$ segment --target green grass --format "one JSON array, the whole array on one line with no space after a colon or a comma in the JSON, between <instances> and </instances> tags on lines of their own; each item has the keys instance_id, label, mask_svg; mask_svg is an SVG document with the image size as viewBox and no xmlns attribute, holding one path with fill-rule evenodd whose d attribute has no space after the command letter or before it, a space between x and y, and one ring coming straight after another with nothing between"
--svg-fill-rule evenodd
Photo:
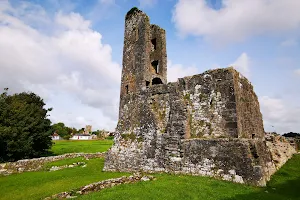
<instances>
[{"instance_id":1,"label":"green grass","mask_svg":"<svg viewBox=\"0 0 300 200\"><path fill-rule=\"evenodd\" d=\"M105 199L162 199L166 200L171 199L185 199L226 200L293 200L300 199L300 153L288 161L277 173L273 175L271 180L266 187L261 188L213 179L208 177L159 174L154 175L158 179L153 181L122 185L78 197L77 199L84 200ZM16 200L20 199L25 200L30 200L41 199L63 191L69 191L91 183L111 178L119 177L127 173L121 173L101 172L104 164L104 159L96 159L86 160L82 158L71 158L46 164L45 166L56 166L70 164L74 162L83 161L87 163L87 168L77 167L50 172L45 171L33 172L27 172L20 174L15 174L4 177L0 177L0 200L4 200L11 199Z\"/></svg>"},{"instance_id":2,"label":"green grass","mask_svg":"<svg viewBox=\"0 0 300 200\"><path fill-rule=\"evenodd\" d=\"M179 176L163 174L159 175L156 175L157 179L156 181L146 182L139 182L135 184L131 184L123 185L82 196L78 199L84 200L101 199L162 199L166 200L169 199L195 199L216 200L214 199L223 200L233 200L237 199L244 200L293 200L300 199L300 154L293 156L293 159L289 160L287 164L276 173L266 187L262 188L233 183L224 181L216 180L212 178L191 176Z\"/></svg>"},{"instance_id":3,"label":"green grass","mask_svg":"<svg viewBox=\"0 0 300 200\"><path fill-rule=\"evenodd\" d=\"M52 151L54 155L59 155L67 153L77 153L81 152L86 153L91 153L102 152L106 151L110 148L113 143L113 140L95 140L77 141L67 140L64 140L60 141L55 141L52 147L51 151Z\"/></svg>"},{"instance_id":4,"label":"green grass","mask_svg":"<svg viewBox=\"0 0 300 200\"><path fill-rule=\"evenodd\" d=\"M59 166L68 165L79 162L83 162L87 163L87 160L85 158L81 157L76 157L78 158L70 158L66 159L53 162L47 163L44 164L44 169L49 169L53 166Z\"/></svg>"},{"instance_id":5,"label":"green grass","mask_svg":"<svg viewBox=\"0 0 300 200\"><path fill-rule=\"evenodd\" d=\"M79 167L69 168L61 170L49 172L45 171L33 172L27 172L20 174L15 174L8 176L4 177L0 177L0 200L29 200L42 199L48 196L61 192L66 191L77 188L95 182L111 178L120 177L126 173L121 173L101 172L104 164L104 159L91 159L91 160L84 161L88 164L86 168ZM71 159L67 159L67 163L71 161Z\"/></svg>"}]
</instances>

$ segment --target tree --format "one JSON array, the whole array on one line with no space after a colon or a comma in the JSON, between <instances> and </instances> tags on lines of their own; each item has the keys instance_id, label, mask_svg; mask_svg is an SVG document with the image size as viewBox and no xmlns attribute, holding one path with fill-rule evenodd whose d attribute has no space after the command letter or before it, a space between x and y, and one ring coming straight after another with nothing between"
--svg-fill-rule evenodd
<instances>
[{"instance_id":1,"label":"tree","mask_svg":"<svg viewBox=\"0 0 300 200\"><path fill-rule=\"evenodd\" d=\"M299 148L300 150L300 133L290 132L288 133L283 134L284 137L293 138L294 138L295 143L296 142L298 150Z\"/></svg>"},{"instance_id":2,"label":"tree","mask_svg":"<svg viewBox=\"0 0 300 200\"><path fill-rule=\"evenodd\" d=\"M52 125L52 129L59 135L63 138L66 139L68 139L70 134L69 135L69 131L68 127L66 127L64 123L60 122Z\"/></svg>"},{"instance_id":3,"label":"tree","mask_svg":"<svg viewBox=\"0 0 300 200\"><path fill-rule=\"evenodd\" d=\"M288 133L283 134L283 136L288 137L292 137L296 138L296 137L300 138L300 133L290 132Z\"/></svg>"},{"instance_id":4,"label":"tree","mask_svg":"<svg viewBox=\"0 0 300 200\"><path fill-rule=\"evenodd\" d=\"M7 161L13 161L26 158L40 157L47 154L52 144L51 138L50 136L52 132L51 125L51 121L47 117L47 113L53 109L44 109L45 104L41 98L35 94L26 92L10 95L7 94L8 89L6 88L4 92L0 96L0 162Z\"/></svg>"},{"instance_id":5,"label":"tree","mask_svg":"<svg viewBox=\"0 0 300 200\"><path fill-rule=\"evenodd\" d=\"M72 128L65 126L65 124L61 122L55 124L53 124L52 127L53 130L64 139L68 140L71 136L72 132L73 134L77 133L77 130L74 128Z\"/></svg>"}]
</instances>

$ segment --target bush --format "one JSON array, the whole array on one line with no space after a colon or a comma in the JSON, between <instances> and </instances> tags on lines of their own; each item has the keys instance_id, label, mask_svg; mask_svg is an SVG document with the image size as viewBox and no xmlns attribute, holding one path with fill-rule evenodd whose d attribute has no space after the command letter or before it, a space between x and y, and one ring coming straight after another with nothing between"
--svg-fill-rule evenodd
<instances>
[{"instance_id":1,"label":"bush","mask_svg":"<svg viewBox=\"0 0 300 200\"><path fill-rule=\"evenodd\" d=\"M12 161L27 158L39 157L47 154L52 144L51 138L50 136L52 132L50 124L52 123L47 118L47 112L52 110L50 109L44 109L45 104L41 98L35 94L23 92L18 94L10 95L6 94L8 89L6 89L0 96L0 162L7 161Z\"/></svg>"}]
</instances>

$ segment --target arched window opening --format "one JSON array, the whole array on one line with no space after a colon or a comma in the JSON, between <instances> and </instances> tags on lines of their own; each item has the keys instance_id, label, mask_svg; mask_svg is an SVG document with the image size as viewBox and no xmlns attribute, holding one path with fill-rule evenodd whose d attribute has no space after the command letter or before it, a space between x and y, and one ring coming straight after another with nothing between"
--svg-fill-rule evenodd
<instances>
[{"instance_id":1,"label":"arched window opening","mask_svg":"<svg viewBox=\"0 0 300 200\"><path fill-rule=\"evenodd\" d=\"M159 70L159 63L156 59L156 61L153 61L151 64L157 74L158 74Z\"/></svg>"},{"instance_id":2,"label":"arched window opening","mask_svg":"<svg viewBox=\"0 0 300 200\"><path fill-rule=\"evenodd\" d=\"M152 85L163 84L160 78L154 78L152 81Z\"/></svg>"}]
</instances>

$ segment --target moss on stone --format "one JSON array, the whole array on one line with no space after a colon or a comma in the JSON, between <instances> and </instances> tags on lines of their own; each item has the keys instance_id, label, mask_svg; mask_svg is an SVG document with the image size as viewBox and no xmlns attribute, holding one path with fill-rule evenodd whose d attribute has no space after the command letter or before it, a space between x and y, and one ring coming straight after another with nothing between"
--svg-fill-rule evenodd
<instances>
[{"instance_id":1,"label":"moss on stone","mask_svg":"<svg viewBox=\"0 0 300 200\"><path fill-rule=\"evenodd\" d=\"M121 134L121 136L124 140L128 141L126 140L132 140L132 141L136 139L136 135L132 132L133 133L125 134Z\"/></svg>"},{"instance_id":2,"label":"moss on stone","mask_svg":"<svg viewBox=\"0 0 300 200\"><path fill-rule=\"evenodd\" d=\"M162 128L160 131L162 134L166 132L166 128Z\"/></svg>"},{"instance_id":3,"label":"moss on stone","mask_svg":"<svg viewBox=\"0 0 300 200\"><path fill-rule=\"evenodd\" d=\"M133 14L136 12L141 11L136 7L131 8L129 11L128 11L126 15L126 19L127 19Z\"/></svg>"},{"instance_id":4,"label":"moss on stone","mask_svg":"<svg viewBox=\"0 0 300 200\"><path fill-rule=\"evenodd\" d=\"M143 142L144 141L142 137L137 137L136 134L135 134L132 132L128 134L121 134L121 136L124 140L128 141L129 140L133 141L136 140L139 142Z\"/></svg>"},{"instance_id":5,"label":"moss on stone","mask_svg":"<svg viewBox=\"0 0 300 200\"><path fill-rule=\"evenodd\" d=\"M161 112L159 110L159 118L161 121L165 119L166 115L166 112L164 108Z\"/></svg>"},{"instance_id":6,"label":"moss on stone","mask_svg":"<svg viewBox=\"0 0 300 200\"><path fill-rule=\"evenodd\" d=\"M184 100L188 100L189 102L190 98L190 94L188 93L184 95Z\"/></svg>"}]
</instances>

